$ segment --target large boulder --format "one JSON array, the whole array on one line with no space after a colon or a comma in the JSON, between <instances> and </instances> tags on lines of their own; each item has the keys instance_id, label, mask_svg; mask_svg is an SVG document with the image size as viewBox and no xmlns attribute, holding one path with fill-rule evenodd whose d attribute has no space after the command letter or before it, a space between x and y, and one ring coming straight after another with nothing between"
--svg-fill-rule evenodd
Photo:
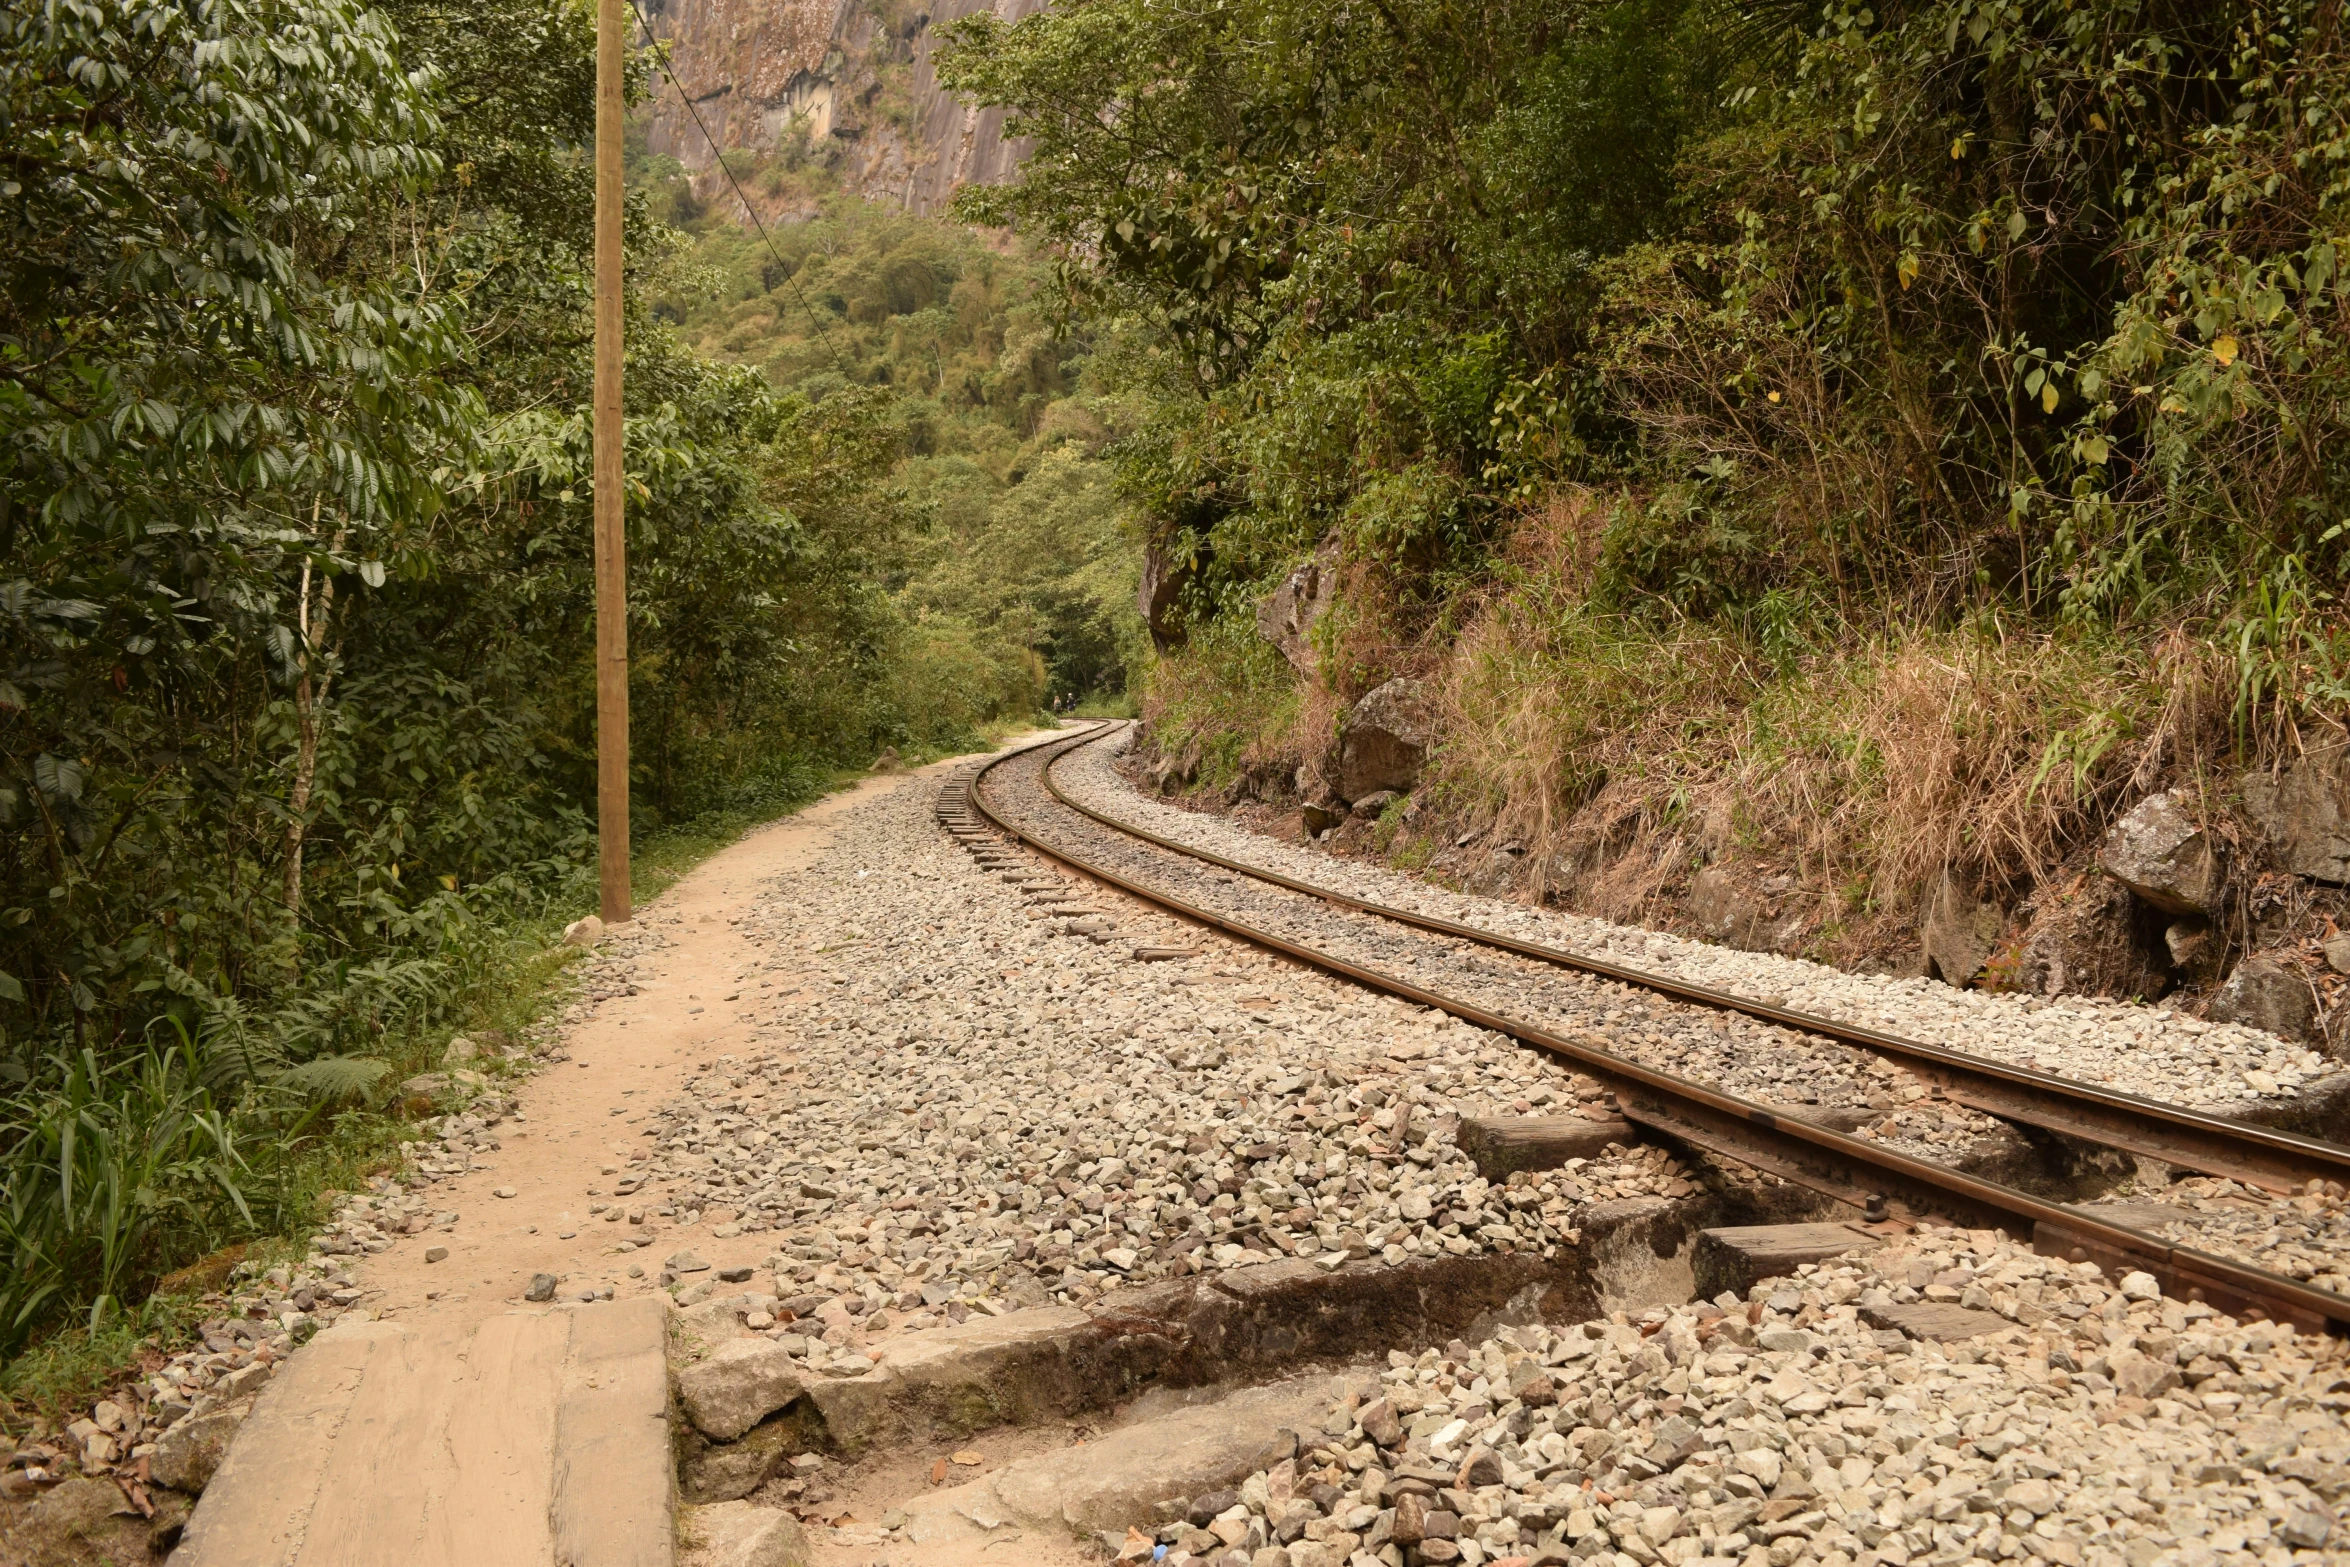
<instances>
[{"instance_id":1,"label":"large boulder","mask_svg":"<svg viewBox=\"0 0 2350 1567\"><path fill-rule=\"evenodd\" d=\"M2309 984L2299 972L2270 958L2255 955L2240 962L2210 1002L2206 1015L2211 1021L2235 1023L2263 1030L2288 1040L2303 1041L2312 1038L2318 1010Z\"/></svg>"},{"instance_id":2,"label":"large boulder","mask_svg":"<svg viewBox=\"0 0 2350 1567\"><path fill-rule=\"evenodd\" d=\"M1299 674L1311 677L1316 667L1311 642L1311 630L1334 601L1337 584L1335 562L1325 551L1296 568L1272 594L1259 602L1255 616L1259 633L1275 645Z\"/></svg>"},{"instance_id":3,"label":"large boulder","mask_svg":"<svg viewBox=\"0 0 2350 1567\"><path fill-rule=\"evenodd\" d=\"M1962 878L1945 868L1926 901L1920 935L1923 962L1928 975L1963 989L1983 968L1994 953L2007 916L1995 902L1979 899Z\"/></svg>"},{"instance_id":4,"label":"large boulder","mask_svg":"<svg viewBox=\"0 0 2350 1567\"><path fill-rule=\"evenodd\" d=\"M1341 729L1337 786L1339 795L1348 802L1381 790L1409 791L1415 786L1435 736L1435 695L1428 683L1408 677L1389 680L1366 695L1347 713Z\"/></svg>"},{"instance_id":5,"label":"large boulder","mask_svg":"<svg viewBox=\"0 0 2350 1567\"><path fill-rule=\"evenodd\" d=\"M2245 778L2240 789L2245 813L2260 830L2283 868L2300 876L2331 883L2350 883L2350 750L2334 748L2297 759L2277 773L2256 773Z\"/></svg>"},{"instance_id":6,"label":"large boulder","mask_svg":"<svg viewBox=\"0 0 2350 1567\"><path fill-rule=\"evenodd\" d=\"M705 1358L679 1371L675 1379L680 1405L694 1427L712 1439L731 1442L802 1395L806 1387L804 1365L794 1361L780 1342L756 1336L721 1343Z\"/></svg>"},{"instance_id":7,"label":"large boulder","mask_svg":"<svg viewBox=\"0 0 2350 1567\"><path fill-rule=\"evenodd\" d=\"M2213 842L2178 790L2146 797L2114 824L2104 844L2101 862L2106 871L2147 903L2174 914L2211 914L2220 903L2224 871Z\"/></svg>"}]
</instances>

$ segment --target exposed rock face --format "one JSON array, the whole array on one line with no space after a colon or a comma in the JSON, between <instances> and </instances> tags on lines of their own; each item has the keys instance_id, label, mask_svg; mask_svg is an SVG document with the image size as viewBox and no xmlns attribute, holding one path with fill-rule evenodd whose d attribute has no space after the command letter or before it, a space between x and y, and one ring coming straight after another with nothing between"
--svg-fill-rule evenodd
<instances>
[{"instance_id":1,"label":"exposed rock face","mask_svg":"<svg viewBox=\"0 0 2350 1567\"><path fill-rule=\"evenodd\" d=\"M1137 607L1159 652L1169 652L1182 644L1183 637L1173 618L1187 571L1169 558L1161 545L1154 541L1146 546L1137 596Z\"/></svg>"},{"instance_id":2,"label":"exposed rock face","mask_svg":"<svg viewBox=\"0 0 2350 1567\"><path fill-rule=\"evenodd\" d=\"M1259 633L1277 646L1291 665L1302 675L1310 677L1315 673L1315 658L1310 638L1312 629L1334 601L1337 583L1334 559L1325 551L1298 567L1257 608L1256 623Z\"/></svg>"},{"instance_id":3,"label":"exposed rock face","mask_svg":"<svg viewBox=\"0 0 2350 1567\"><path fill-rule=\"evenodd\" d=\"M2107 872L2148 903L2173 914L2209 914L2218 905L2224 873L2213 843L2178 791L2167 791L2142 800L2114 825L2107 837L2100 860Z\"/></svg>"},{"instance_id":4,"label":"exposed rock face","mask_svg":"<svg viewBox=\"0 0 2350 1567\"><path fill-rule=\"evenodd\" d=\"M2206 1014L2213 1021L2238 1023L2266 1030L2291 1041L2313 1038L2317 1012L2310 986L2298 972L2269 958L2255 955L2241 962L2213 998Z\"/></svg>"},{"instance_id":5,"label":"exposed rock face","mask_svg":"<svg viewBox=\"0 0 2350 1567\"><path fill-rule=\"evenodd\" d=\"M1945 869L1927 900L1921 927L1921 947L1927 974L1962 989L1980 972L1993 953L2005 921L2005 912L1995 903L1978 899L1960 877Z\"/></svg>"},{"instance_id":6,"label":"exposed rock face","mask_svg":"<svg viewBox=\"0 0 2350 1567\"><path fill-rule=\"evenodd\" d=\"M2332 883L2350 883L2350 749L2335 748L2299 758L2279 774L2257 773L2244 778L2241 790L2244 812L2263 833L2283 868L2301 876Z\"/></svg>"},{"instance_id":7,"label":"exposed rock face","mask_svg":"<svg viewBox=\"0 0 2350 1567\"><path fill-rule=\"evenodd\" d=\"M991 10L1009 22L1043 8L1042 0L948 0L914 13L898 31L866 0L657 0L647 7L657 32L672 46L672 67L713 140L726 149L775 150L803 123L810 144L846 147L845 183L874 199L893 199L917 214L939 210L965 184L1000 182L1011 174L1028 149L1003 135L1004 109L971 109L939 89L931 60L937 29L976 11ZM713 167L713 150L671 86L661 81L648 108L648 146L697 171ZM893 80L902 84L911 110L911 136L869 115L863 105Z\"/></svg>"},{"instance_id":8,"label":"exposed rock face","mask_svg":"<svg viewBox=\"0 0 2350 1567\"><path fill-rule=\"evenodd\" d=\"M1761 927L1765 915L1761 905L1745 895L1719 866L1706 866L1694 875L1688 897L1689 908L1705 935L1735 947L1751 950L1754 936Z\"/></svg>"},{"instance_id":9,"label":"exposed rock face","mask_svg":"<svg viewBox=\"0 0 2350 1567\"><path fill-rule=\"evenodd\" d=\"M2139 911L2126 887L2104 877L2092 877L2077 894L2045 904L2025 939L2019 980L2025 988L2046 995L2074 994L2155 999L2171 987L2168 972L2140 938Z\"/></svg>"},{"instance_id":10,"label":"exposed rock face","mask_svg":"<svg viewBox=\"0 0 2350 1567\"><path fill-rule=\"evenodd\" d=\"M1350 801L1381 790L1409 791L1416 783L1435 735L1433 691L1422 680L1399 678L1388 681L1364 696L1347 715L1342 728L1339 752L1337 790L1341 797Z\"/></svg>"}]
</instances>

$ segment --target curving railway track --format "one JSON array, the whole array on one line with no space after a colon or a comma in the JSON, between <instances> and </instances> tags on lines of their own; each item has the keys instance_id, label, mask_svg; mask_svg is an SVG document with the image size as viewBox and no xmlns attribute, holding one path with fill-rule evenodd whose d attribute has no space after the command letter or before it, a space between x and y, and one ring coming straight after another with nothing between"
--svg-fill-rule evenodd
<instances>
[{"instance_id":1,"label":"curving railway track","mask_svg":"<svg viewBox=\"0 0 2350 1567\"><path fill-rule=\"evenodd\" d=\"M2241 1316L2268 1317L2350 1334L2350 1298L2128 1227L2086 1210L1854 1137L1613 1051L1591 1030L1560 1025L1543 976L1568 975L1640 988L1686 1006L1734 1012L1895 1060L1960 1104L2026 1127L2278 1191L2301 1190L2310 1180L2350 1181L2350 1147L2078 1082L1652 975L1494 932L1392 907L1206 852L1133 826L1070 798L1052 778L1060 758L1117 730L1106 724L1007 753L949 781L938 804L942 825L968 842L1005 836L1083 876L1235 938L1517 1040L1604 1084L1622 1118L1656 1138L1729 1159L1860 1209L1869 1219L1900 1226L1928 1214L2030 1238L2041 1253L2155 1274L2168 1293ZM1461 943L1492 956L1472 969L1459 956Z\"/></svg>"}]
</instances>

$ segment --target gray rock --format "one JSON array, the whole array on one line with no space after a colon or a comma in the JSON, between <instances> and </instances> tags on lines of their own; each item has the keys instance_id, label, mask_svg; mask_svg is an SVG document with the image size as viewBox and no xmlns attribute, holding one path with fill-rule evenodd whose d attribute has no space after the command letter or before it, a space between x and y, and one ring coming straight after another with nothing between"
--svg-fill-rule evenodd
<instances>
[{"instance_id":1,"label":"gray rock","mask_svg":"<svg viewBox=\"0 0 2350 1567\"><path fill-rule=\"evenodd\" d=\"M2295 1505L2288 1511L2279 1532L2286 1544L2296 1549L2318 1550L2324 1547L2334 1528L2334 1519L2319 1507L2303 1503Z\"/></svg>"},{"instance_id":2,"label":"gray rock","mask_svg":"<svg viewBox=\"0 0 2350 1567\"><path fill-rule=\"evenodd\" d=\"M794 1432L784 1420L756 1426L736 1442L682 1443L683 1454L678 1467L681 1494L692 1503L717 1503L748 1498L771 1479L790 1469Z\"/></svg>"},{"instance_id":3,"label":"gray rock","mask_svg":"<svg viewBox=\"0 0 2350 1567\"><path fill-rule=\"evenodd\" d=\"M2125 1396L2151 1399L2180 1385L2181 1378L2175 1366L2144 1357L2136 1357L2122 1362L2113 1368L2112 1377L2117 1391ZM2035 1510L2044 1513L2048 1508L2042 1507Z\"/></svg>"},{"instance_id":4,"label":"gray rock","mask_svg":"<svg viewBox=\"0 0 2350 1567\"><path fill-rule=\"evenodd\" d=\"M2241 793L2245 813L2260 830L2284 868L2298 875L2333 883L2350 882L2350 750L2334 748L2297 759L2277 773L2258 772L2243 779Z\"/></svg>"},{"instance_id":5,"label":"gray rock","mask_svg":"<svg viewBox=\"0 0 2350 1567\"><path fill-rule=\"evenodd\" d=\"M1315 660L1310 638L1314 626L1334 602L1337 584L1334 550L1327 548L1291 572L1273 593L1258 603L1255 622L1260 635L1275 645L1298 673L1310 678L1315 673Z\"/></svg>"},{"instance_id":6,"label":"gray rock","mask_svg":"<svg viewBox=\"0 0 2350 1567\"><path fill-rule=\"evenodd\" d=\"M1363 697L1346 716L1340 732L1338 794L1351 800L1385 789L1409 791L1417 781L1435 737L1434 691L1424 681L1401 677L1387 681Z\"/></svg>"},{"instance_id":7,"label":"gray rock","mask_svg":"<svg viewBox=\"0 0 2350 1567\"><path fill-rule=\"evenodd\" d=\"M1369 819L1375 819L1382 815L1390 806L1403 797L1399 792L1392 790L1381 790L1353 801L1352 814Z\"/></svg>"},{"instance_id":8,"label":"gray rock","mask_svg":"<svg viewBox=\"0 0 2350 1567\"><path fill-rule=\"evenodd\" d=\"M677 1372L676 1383L680 1406L696 1429L719 1441L732 1441L803 1394L806 1384L803 1370L777 1341L754 1337L723 1342L705 1358Z\"/></svg>"},{"instance_id":9,"label":"gray rock","mask_svg":"<svg viewBox=\"0 0 2350 1567\"><path fill-rule=\"evenodd\" d=\"M106 1479L71 1479L36 1498L27 1509L23 1529L11 1532L10 1544L31 1549L30 1561L76 1563L120 1559L112 1555L93 1552L92 1546L136 1537L131 1526L138 1525L138 1514L119 1486ZM11 1553L10 1561L29 1560Z\"/></svg>"},{"instance_id":10,"label":"gray rock","mask_svg":"<svg viewBox=\"0 0 2350 1567\"><path fill-rule=\"evenodd\" d=\"M1721 865L1708 865L1693 876L1686 905L1706 935L1727 946L1746 951L1762 952L1788 948L1799 940L1803 923L1800 915L1780 920L1766 902L1746 890Z\"/></svg>"},{"instance_id":11,"label":"gray rock","mask_svg":"<svg viewBox=\"0 0 2350 1567\"><path fill-rule=\"evenodd\" d=\"M788 1513L739 1501L729 1501L694 1509L689 1520L690 1530L703 1542L698 1560L705 1567L807 1567L814 1560L803 1527Z\"/></svg>"},{"instance_id":12,"label":"gray rock","mask_svg":"<svg viewBox=\"0 0 2350 1567\"><path fill-rule=\"evenodd\" d=\"M1982 969L1993 953L2007 916L1996 903L1977 898L1962 878L1945 868L1927 899L1919 937L1927 975L1963 989Z\"/></svg>"},{"instance_id":13,"label":"gray rock","mask_svg":"<svg viewBox=\"0 0 2350 1567\"><path fill-rule=\"evenodd\" d=\"M1338 825L1346 819L1346 808L1340 803L1308 801L1301 809L1301 824L1306 834L1316 835Z\"/></svg>"},{"instance_id":14,"label":"gray rock","mask_svg":"<svg viewBox=\"0 0 2350 1567\"><path fill-rule=\"evenodd\" d=\"M2350 974L2350 933L2333 937L2322 945L2321 950L2329 967L2336 973Z\"/></svg>"},{"instance_id":15,"label":"gray rock","mask_svg":"<svg viewBox=\"0 0 2350 1567\"><path fill-rule=\"evenodd\" d=\"M2174 914L2209 914L2218 906L2224 875L2217 851L2188 802L2177 790L2146 797L2110 829L2100 859L2105 870L2147 903Z\"/></svg>"},{"instance_id":16,"label":"gray rock","mask_svg":"<svg viewBox=\"0 0 2350 1567\"><path fill-rule=\"evenodd\" d=\"M2199 917L2191 917L2171 923L2164 932L2165 946L2173 965L2184 970L2195 968L2205 963L2216 943L2213 928L2208 921Z\"/></svg>"},{"instance_id":17,"label":"gray rock","mask_svg":"<svg viewBox=\"0 0 2350 1567\"><path fill-rule=\"evenodd\" d=\"M544 1302L552 1300L558 1283L554 1275L545 1273L536 1273L532 1278L524 1293L524 1300L531 1302Z\"/></svg>"},{"instance_id":18,"label":"gray rock","mask_svg":"<svg viewBox=\"0 0 2350 1567\"><path fill-rule=\"evenodd\" d=\"M191 1495L201 1493L219 1467L231 1441L253 1406L249 1398L179 1421L162 1434L149 1461L149 1474L156 1483Z\"/></svg>"},{"instance_id":19,"label":"gray rock","mask_svg":"<svg viewBox=\"0 0 2350 1567\"><path fill-rule=\"evenodd\" d=\"M451 1106L465 1103L488 1087L489 1080L482 1073L466 1068L455 1068L447 1071L420 1074L404 1081L400 1090L403 1100L424 1102L437 1107Z\"/></svg>"},{"instance_id":20,"label":"gray rock","mask_svg":"<svg viewBox=\"0 0 2350 1567\"><path fill-rule=\"evenodd\" d=\"M705 1271L710 1270L711 1264L688 1249L673 1254L664 1264L671 1272L681 1274Z\"/></svg>"},{"instance_id":21,"label":"gray rock","mask_svg":"<svg viewBox=\"0 0 2350 1567\"><path fill-rule=\"evenodd\" d=\"M2240 963L2211 1001L2206 1014L2212 1021L2241 1023L2294 1041L2311 1037L2317 1009L2308 983L2300 973L2267 957L2252 956Z\"/></svg>"}]
</instances>

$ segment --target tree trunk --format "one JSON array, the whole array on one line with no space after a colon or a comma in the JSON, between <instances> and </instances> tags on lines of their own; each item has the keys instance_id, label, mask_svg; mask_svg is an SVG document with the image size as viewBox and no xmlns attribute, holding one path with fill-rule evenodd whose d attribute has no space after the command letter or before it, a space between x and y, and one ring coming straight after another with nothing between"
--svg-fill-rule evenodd
<instances>
[{"instance_id":1,"label":"tree trunk","mask_svg":"<svg viewBox=\"0 0 2350 1567\"><path fill-rule=\"evenodd\" d=\"M311 565L305 560L298 601L300 666L294 692L297 727L297 747L294 775L288 797L289 817L284 833L282 903L291 918L298 922L302 892L303 856L307 826L306 813L314 789L320 729L332 672L320 655L326 643L335 589L330 575L318 589L315 613L312 608Z\"/></svg>"}]
</instances>

